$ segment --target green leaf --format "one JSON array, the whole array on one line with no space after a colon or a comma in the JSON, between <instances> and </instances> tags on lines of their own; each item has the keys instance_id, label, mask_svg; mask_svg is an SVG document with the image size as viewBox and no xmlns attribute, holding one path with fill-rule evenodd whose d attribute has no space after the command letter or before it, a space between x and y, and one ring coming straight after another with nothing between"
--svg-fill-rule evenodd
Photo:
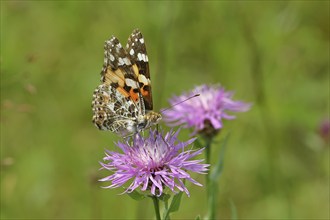
<instances>
[{"instance_id":1,"label":"green leaf","mask_svg":"<svg viewBox=\"0 0 330 220\"><path fill-rule=\"evenodd\" d=\"M195 220L201 220L201 218L199 214L198 216L196 216Z\"/></svg>"},{"instance_id":2,"label":"green leaf","mask_svg":"<svg viewBox=\"0 0 330 220\"><path fill-rule=\"evenodd\" d=\"M164 202L166 202L170 199L171 195L163 193L159 198L158 196L159 200L160 200Z\"/></svg>"},{"instance_id":3,"label":"green leaf","mask_svg":"<svg viewBox=\"0 0 330 220\"><path fill-rule=\"evenodd\" d=\"M183 192L180 192L173 197L170 207L169 208L170 213L171 212L175 212L179 210L179 207L180 205Z\"/></svg>"},{"instance_id":4,"label":"green leaf","mask_svg":"<svg viewBox=\"0 0 330 220\"><path fill-rule=\"evenodd\" d=\"M180 206L182 196L183 192L180 192L174 196L173 197L170 205L168 209L164 211L164 220L169 219L169 217L170 213L178 211Z\"/></svg>"},{"instance_id":5,"label":"green leaf","mask_svg":"<svg viewBox=\"0 0 330 220\"><path fill-rule=\"evenodd\" d=\"M225 152L227 145L228 140L230 135L228 134L227 134L221 144L221 148L219 153L217 162L213 167L213 169L211 173L210 174L210 178L212 182L217 182L221 174L223 169L224 159Z\"/></svg>"},{"instance_id":6,"label":"green leaf","mask_svg":"<svg viewBox=\"0 0 330 220\"><path fill-rule=\"evenodd\" d=\"M131 193L128 193L126 194L135 200L138 201L145 199L143 198L146 198L146 196L136 191L132 191Z\"/></svg>"}]
</instances>

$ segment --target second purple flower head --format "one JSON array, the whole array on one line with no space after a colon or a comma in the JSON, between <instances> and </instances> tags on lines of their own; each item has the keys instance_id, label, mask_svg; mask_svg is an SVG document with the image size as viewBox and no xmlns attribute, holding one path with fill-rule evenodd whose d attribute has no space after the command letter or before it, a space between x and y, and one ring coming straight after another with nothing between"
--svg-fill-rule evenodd
<instances>
[{"instance_id":1,"label":"second purple flower head","mask_svg":"<svg viewBox=\"0 0 330 220\"><path fill-rule=\"evenodd\" d=\"M175 105L174 107L163 112L164 120L173 126L182 125L186 128L194 128L194 134L199 133L208 136L214 136L223 126L222 119L232 120L236 117L233 115L229 115L228 112L244 112L250 109L250 104L239 101L232 100L233 93L226 91L219 85L207 86L209 85L197 86L194 90L185 93L179 96L176 96L169 100L171 105ZM200 95L177 105L175 104L195 95L200 93Z\"/></svg>"}]
</instances>

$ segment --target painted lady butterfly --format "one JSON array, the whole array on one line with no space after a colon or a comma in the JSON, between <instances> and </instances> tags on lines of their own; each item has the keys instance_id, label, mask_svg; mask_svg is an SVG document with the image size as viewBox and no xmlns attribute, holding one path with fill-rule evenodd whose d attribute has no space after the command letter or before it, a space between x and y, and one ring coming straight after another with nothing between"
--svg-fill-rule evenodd
<instances>
[{"instance_id":1,"label":"painted lady butterfly","mask_svg":"<svg viewBox=\"0 0 330 220\"><path fill-rule=\"evenodd\" d=\"M101 130L108 130L125 137L139 132L149 127L158 123L162 118L160 114L153 111L153 107L151 89L151 85L147 53L142 34L136 28L129 37L125 50L115 36L105 42L104 49L104 62L101 74L101 80L102 84L98 86L94 92L92 104L93 116L93 123Z\"/></svg>"}]
</instances>

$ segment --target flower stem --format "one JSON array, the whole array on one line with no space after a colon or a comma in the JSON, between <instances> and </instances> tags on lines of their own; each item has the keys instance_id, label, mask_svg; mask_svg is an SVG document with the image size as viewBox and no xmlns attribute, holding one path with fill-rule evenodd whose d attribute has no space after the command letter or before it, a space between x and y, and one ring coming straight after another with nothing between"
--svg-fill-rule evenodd
<instances>
[{"instance_id":1,"label":"flower stem","mask_svg":"<svg viewBox=\"0 0 330 220\"><path fill-rule=\"evenodd\" d=\"M168 200L166 200L164 204L165 208L165 210L168 210L169 209L168 204ZM166 219L164 220L171 220L170 217L170 215L166 216L168 217L162 217Z\"/></svg>"},{"instance_id":2,"label":"flower stem","mask_svg":"<svg viewBox=\"0 0 330 220\"><path fill-rule=\"evenodd\" d=\"M205 143L206 141L205 146L206 144L205 149L205 158L206 164L211 164L211 148L212 138L205 138ZM211 171L207 172L206 177L206 184L208 191L209 189L210 173L210 172Z\"/></svg>"},{"instance_id":3,"label":"flower stem","mask_svg":"<svg viewBox=\"0 0 330 220\"><path fill-rule=\"evenodd\" d=\"M154 196L150 197L152 198L154 205L155 212L156 218L157 220L161 220L159 206L159 202L158 197Z\"/></svg>"},{"instance_id":4,"label":"flower stem","mask_svg":"<svg viewBox=\"0 0 330 220\"><path fill-rule=\"evenodd\" d=\"M207 219L215 219L215 209L216 203L215 198L216 200L216 193L215 195L216 190L214 188L216 184L213 181L210 174L210 171L209 171L206 176L207 195L208 210L208 214ZM213 138L206 138L205 154L206 160L206 164L211 164L211 146Z\"/></svg>"}]
</instances>

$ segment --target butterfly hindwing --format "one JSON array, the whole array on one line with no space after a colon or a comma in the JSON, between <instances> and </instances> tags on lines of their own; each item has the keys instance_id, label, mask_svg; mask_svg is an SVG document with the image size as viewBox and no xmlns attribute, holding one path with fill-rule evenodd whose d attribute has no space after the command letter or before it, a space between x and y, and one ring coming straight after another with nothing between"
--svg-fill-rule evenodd
<instances>
[{"instance_id":1,"label":"butterfly hindwing","mask_svg":"<svg viewBox=\"0 0 330 220\"><path fill-rule=\"evenodd\" d=\"M92 108L94 113L93 118L93 123L101 130L109 130L113 132L118 133L122 135L126 135L132 130L134 126L134 122L131 118L136 118L139 114L139 110L131 99L123 96L118 90L111 86L104 84L100 84L95 90L93 96Z\"/></svg>"}]
</instances>

